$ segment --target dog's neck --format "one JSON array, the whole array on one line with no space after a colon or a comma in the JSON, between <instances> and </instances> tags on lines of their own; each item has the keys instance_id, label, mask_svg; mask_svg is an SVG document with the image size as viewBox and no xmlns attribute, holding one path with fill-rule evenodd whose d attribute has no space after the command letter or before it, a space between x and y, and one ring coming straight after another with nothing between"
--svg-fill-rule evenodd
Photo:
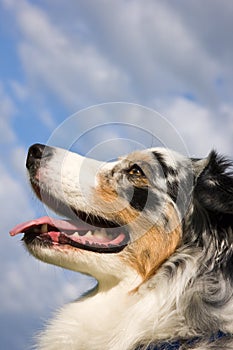
<instances>
[{"instance_id":1,"label":"dog's neck","mask_svg":"<svg viewBox=\"0 0 233 350\"><path fill-rule=\"evenodd\" d=\"M141 283L140 277L135 273L128 274L124 273L125 277L117 282L117 278L108 278L108 282L101 280L98 287L82 299L63 308L41 338L38 350L84 350L88 349L99 350L117 350L122 349L127 350L136 348L139 344L162 343L174 339L191 339L198 334L198 326L188 322L186 317L188 307L191 311L195 306L195 312L201 314L202 303L191 305L193 301L189 295L195 295L195 290L200 293L198 280L194 281L199 265L199 254L191 255L188 250L178 255L180 259L185 258L185 266L176 267L176 271L174 275L168 271L172 268L172 261L167 261L159 271L148 281ZM200 331L200 336L204 332L209 338L209 329L207 324L207 328ZM227 332L232 330L232 325L230 324L223 329ZM231 315L233 306L229 301L228 310ZM208 315L210 320L218 315L213 310L213 315ZM222 323L226 322L221 318ZM197 326L196 332L194 326Z\"/></svg>"},{"instance_id":2,"label":"dog's neck","mask_svg":"<svg viewBox=\"0 0 233 350\"><path fill-rule=\"evenodd\" d=\"M102 281L87 295L77 301L67 305L63 308L49 327L47 327L46 331L40 338L39 349L44 350L70 349L79 350L94 349L98 350L109 349L127 349L128 347L124 345L120 346L119 341L123 341L125 337L124 333L129 326L128 322L133 322L128 319L129 309L139 302L139 296L135 294L131 295L130 291L135 288L137 276L131 276L131 279L122 281L117 284L114 278L106 284Z\"/></svg>"},{"instance_id":3,"label":"dog's neck","mask_svg":"<svg viewBox=\"0 0 233 350\"><path fill-rule=\"evenodd\" d=\"M57 315L57 317L47 329L45 334L41 337L40 350L70 349L79 350L93 349L98 350L109 349L113 350L126 349L130 349L137 345L142 339L148 342L152 339L165 339L176 335L173 333L178 331L175 326L177 324L184 334L188 332L187 328L182 317L178 315L175 309L175 300L174 285L172 286L168 279L164 282L164 276L160 279L164 283L157 282L150 281L137 289L140 281L138 275L133 275L116 284L114 279L108 284L101 283L89 295L78 301L68 305ZM180 327L183 322L183 327Z\"/></svg>"}]
</instances>

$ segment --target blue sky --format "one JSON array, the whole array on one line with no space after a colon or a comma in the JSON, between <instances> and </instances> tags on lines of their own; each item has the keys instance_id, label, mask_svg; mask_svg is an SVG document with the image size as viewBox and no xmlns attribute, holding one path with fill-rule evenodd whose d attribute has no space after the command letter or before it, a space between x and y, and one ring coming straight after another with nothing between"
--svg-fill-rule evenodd
<instances>
[{"instance_id":1,"label":"blue sky","mask_svg":"<svg viewBox=\"0 0 233 350\"><path fill-rule=\"evenodd\" d=\"M197 157L206 156L212 147L233 158L233 65L233 45L232 41L233 23L233 3L228 0L173 0L151 0L145 1L129 0L78 0L62 1L0 0L0 133L1 151L0 176L1 222L0 267L0 336L3 349L20 350L30 349L33 336L55 309L65 302L74 299L95 282L80 275L38 262L27 253L18 238L10 238L7 231L17 223L43 214L47 211L34 197L29 187L24 167L27 148L34 142L48 143L71 148L84 154L109 159L133 149L153 146L159 144L172 147Z\"/></svg>"}]
</instances>

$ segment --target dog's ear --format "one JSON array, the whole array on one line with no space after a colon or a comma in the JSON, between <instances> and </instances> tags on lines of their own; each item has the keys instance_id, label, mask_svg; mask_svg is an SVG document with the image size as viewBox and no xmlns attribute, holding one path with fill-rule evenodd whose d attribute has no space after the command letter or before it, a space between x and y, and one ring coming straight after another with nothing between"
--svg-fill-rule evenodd
<instances>
[{"instance_id":1,"label":"dog's ear","mask_svg":"<svg viewBox=\"0 0 233 350\"><path fill-rule=\"evenodd\" d=\"M192 159L193 167L196 173L196 179L194 187L194 197L203 208L214 213L233 214L233 181L232 162L223 157L218 155L215 151L212 151L206 159Z\"/></svg>"}]
</instances>

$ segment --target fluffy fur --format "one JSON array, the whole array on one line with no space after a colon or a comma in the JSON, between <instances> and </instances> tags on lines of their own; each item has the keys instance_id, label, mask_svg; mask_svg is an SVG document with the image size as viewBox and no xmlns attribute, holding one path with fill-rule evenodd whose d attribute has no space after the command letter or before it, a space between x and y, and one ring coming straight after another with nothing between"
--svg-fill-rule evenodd
<instances>
[{"instance_id":1,"label":"fluffy fur","mask_svg":"<svg viewBox=\"0 0 233 350\"><path fill-rule=\"evenodd\" d=\"M233 230L233 180L230 162L213 151L206 159L190 159L170 150L155 148L130 154L113 163L101 163L61 149L34 145L29 150L27 165L33 189L41 200L59 213L75 220L76 214L83 220L96 226L96 222L123 227L130 239L124 246L102 249L82 246L77 247L61 241L54 243L45 242L42 238L30 239L31 231L27 234L25 241L30 252L41 260L93 276L98 280L98 286L88 295L62 308L38 339L38 350L88 350L114 350L151 349L164 343L177 342L179 349L219 350L233 348ZM223 337L212 337L219 331L224 333Z\"/></svg>"}]
</instances>

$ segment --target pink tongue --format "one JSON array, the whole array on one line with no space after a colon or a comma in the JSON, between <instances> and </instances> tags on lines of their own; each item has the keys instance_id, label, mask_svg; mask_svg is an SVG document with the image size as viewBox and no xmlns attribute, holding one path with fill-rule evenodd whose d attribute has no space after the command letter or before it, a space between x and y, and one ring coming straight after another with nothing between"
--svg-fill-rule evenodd
<instances>
[{"instance_id":1,"label":"pink tongue","mask_svg":"<svg viewBox=\"0 0 233 350\"><path fill-rule=\"evenodd\" d=\"M61 231L67 231L71 230L78 231L82 227L78 227L74 224L67 220L62 220L56 219L46 216L40 218L25 222L17 225L12 229L10 231L10 236L14 236L20 233L24 233L25 231L26 230L32 227L37 225L48 224L54 227L55 227Z\"/></svg>"}]
</instances>

